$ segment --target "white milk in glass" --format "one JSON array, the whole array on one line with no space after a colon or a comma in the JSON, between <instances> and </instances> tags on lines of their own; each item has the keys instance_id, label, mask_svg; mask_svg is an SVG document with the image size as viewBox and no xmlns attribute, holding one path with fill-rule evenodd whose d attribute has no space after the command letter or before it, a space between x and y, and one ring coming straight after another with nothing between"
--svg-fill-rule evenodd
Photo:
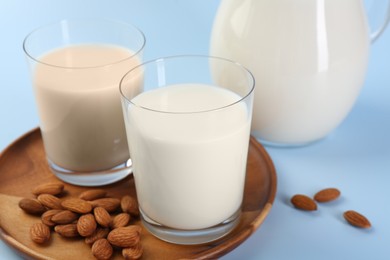
<instances>
[{"instance_id":1,"label":"white milk in glass","mask_svg":"<svg viewBox=\"0 0 390 260\"><path fill-rule=\"evenodd\" d=\"M130 58L133 54L130 50L118 46L104 45L75 45L52 51L40 57L34 72L34 84L37 103L41 122L40 126L43 136L45 148L48 158L57 165L68 170L79 171L91 171L109 169L122 163L129 158L128 148L121 107L119 89L119 82L122 76L130 69L140 62L136 57Z\"/></svg>"},{"instance_id":2,"label":"white milk in glass","mask_svg":"<svg viewBox=\"0 0 390 260\"><path fill-rule=\"evenodd\" d=\"M256 83L252 123L254 134L262 140L285 144L296 144L309 142L322 138L339 125L351 109L363 84L367 65L370 41L364 11L361 1L341 0L324 0L320 1L304 0L263 0L249 1L223 0L216 17L213 30L210 53L215 56L225 57L239 62L248 68L254 75Z\"/></svg>"},{"instance_id":3,"label":"white milk in glass","mask_svg":"<svg viewBox=\"0 0 390 260\"><path fill-rule=\"evenodd\" d=\"M223 107L242 99L236 94L223 88L208 85L194 84L176 84L142 93L130 101L134 104L127 106L129 127L127 127L130 149L133 162L133 172L136 184L139 203L142 211L152 220L165 226L178 229L200 229L210 227L224 221L239 210L242 202L249 140L250 124L250 115L244 101L230 106ZM212 110L219 107L225 108Z\"/></svg>"}]
</instances>

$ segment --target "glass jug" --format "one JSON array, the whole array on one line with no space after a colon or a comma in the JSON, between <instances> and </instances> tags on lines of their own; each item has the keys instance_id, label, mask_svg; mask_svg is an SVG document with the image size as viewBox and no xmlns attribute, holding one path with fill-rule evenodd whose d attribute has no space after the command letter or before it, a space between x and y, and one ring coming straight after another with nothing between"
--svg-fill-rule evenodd
<instances>
[{"instance_id":1,"label":"glass jug","mask_svg":"<svg viewBox=\"0 0 390 260\"><path fill-rule=\"evenodd\" d=\"M389 20L390 6L388 1L374 1L375 5L387 3L386 17L377 30L370 33L363 0L222 0L215 18L211 39L210 48L211 55L223 57L237 61L247 67L255 75L256 85L252 124L252 134L264 144L284 146L294 146L307 144L325 137L343 121L353 107L364 81L369 55L370 43L379 37L385 28Z\"/></svg>"}]
</instances>

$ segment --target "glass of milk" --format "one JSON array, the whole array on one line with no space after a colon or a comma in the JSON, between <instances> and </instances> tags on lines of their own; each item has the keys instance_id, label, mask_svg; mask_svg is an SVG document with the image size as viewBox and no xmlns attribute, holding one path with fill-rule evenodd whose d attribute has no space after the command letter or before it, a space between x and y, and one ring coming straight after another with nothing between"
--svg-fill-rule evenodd
<instances>
[{"instance_id":1,"label":"glass of milk","mask_svg":"<svg viewBox=\"0 0 390 260\"><path fill-rule=\"evenodd\" d=\"M133 171L142 220L145 227L153 234L163 240L179 244L198 244L218 239L232 230L239 221L243 196L250 131L254 86L254 79L249 71L239 64L225 59L205 56L176 56L154 60L143 64L129 71L120 82L120 89L129 147L133 165ZM141 93L134 95L134 89L142 89Z\"/></svg>"},{"instance_id":2,"label":"glass of milk","mask_svg":"<svg viewBox=\"0 0 390 260\"><path fill-rule=\"evenodd\" d=\"M120 80L127 71L140 63L145 43L145 38L142 32L134 26L123 23L104 20L64 20L59 22L39 28L29 34L24 40L23 47L31 70L32 80L40 122L40 128L49 165L53 173L63 181L77 185L88 186L95 186L109 184L124 178L131 173L129 154L118 88Z\"/></svg>"}]
</instances>

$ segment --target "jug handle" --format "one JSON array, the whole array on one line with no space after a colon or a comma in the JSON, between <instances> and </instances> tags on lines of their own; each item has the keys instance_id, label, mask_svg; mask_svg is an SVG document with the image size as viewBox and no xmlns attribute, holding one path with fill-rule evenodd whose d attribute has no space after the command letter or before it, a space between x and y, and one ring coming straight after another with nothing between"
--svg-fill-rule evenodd
<instances>
[{"instance_id":1,"label":"jug handle","mask_svg":"<svg viewBox=\"0 0 390 260\"><path fill-rule=\"evenodd\" d=\"M387 2L385 12L385 16L380 25L380 26L371 32L370 37L371 43L373 43L379 38L386 28L388 24L390 21L390 0L385 1ZM374 10L378 10L379 7L380 9L380 5L378 5L379 1L374 0L373 2L374 2L371 7Z\"/></svg>"}]
</instances>

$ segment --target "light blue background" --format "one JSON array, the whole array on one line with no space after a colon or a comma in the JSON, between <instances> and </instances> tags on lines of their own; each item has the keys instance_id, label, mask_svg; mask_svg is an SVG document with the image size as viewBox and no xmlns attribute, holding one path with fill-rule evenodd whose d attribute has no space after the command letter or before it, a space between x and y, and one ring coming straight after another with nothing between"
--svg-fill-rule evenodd
<instances>
[{"instance_id":1,"label":"light blue background","mask_svg":"<svg viewBox=\"0 0 390 260\"><path fill-rule=\"evenodd\" d=\"M275 164L278 174L278 192L271 212L261 227L245 242L221 259L336 259L374 260L390 259L390 104L390 31L388 30L373 46L365 85L352 112L340 127L327 139L306 147L290 149L267 148ZM0 150L2 150L16 138L38 125L38 120L27 67L22 50L22 42L25 35L35 28L64 18L83 17L101 17L133 23L143 30L147 38L147 46L145 50L145 59L177 54L207 54L211 27L219 0L125 0L118 1L76 0L61 1L36 0L0 0ZM338 187L342 192L342 197L336 202L320 206L317 212L309 213L296 210L289 204L289 199L293 194L300 193L312 195L320 189L331 186ZM342 218L342 212L349 209L354 209L366 215L372 221L373 229L363 230L348 226ZM0 241L0 258L9 260L20 259L12 250Z\"/></svg>"}]
</instances>

